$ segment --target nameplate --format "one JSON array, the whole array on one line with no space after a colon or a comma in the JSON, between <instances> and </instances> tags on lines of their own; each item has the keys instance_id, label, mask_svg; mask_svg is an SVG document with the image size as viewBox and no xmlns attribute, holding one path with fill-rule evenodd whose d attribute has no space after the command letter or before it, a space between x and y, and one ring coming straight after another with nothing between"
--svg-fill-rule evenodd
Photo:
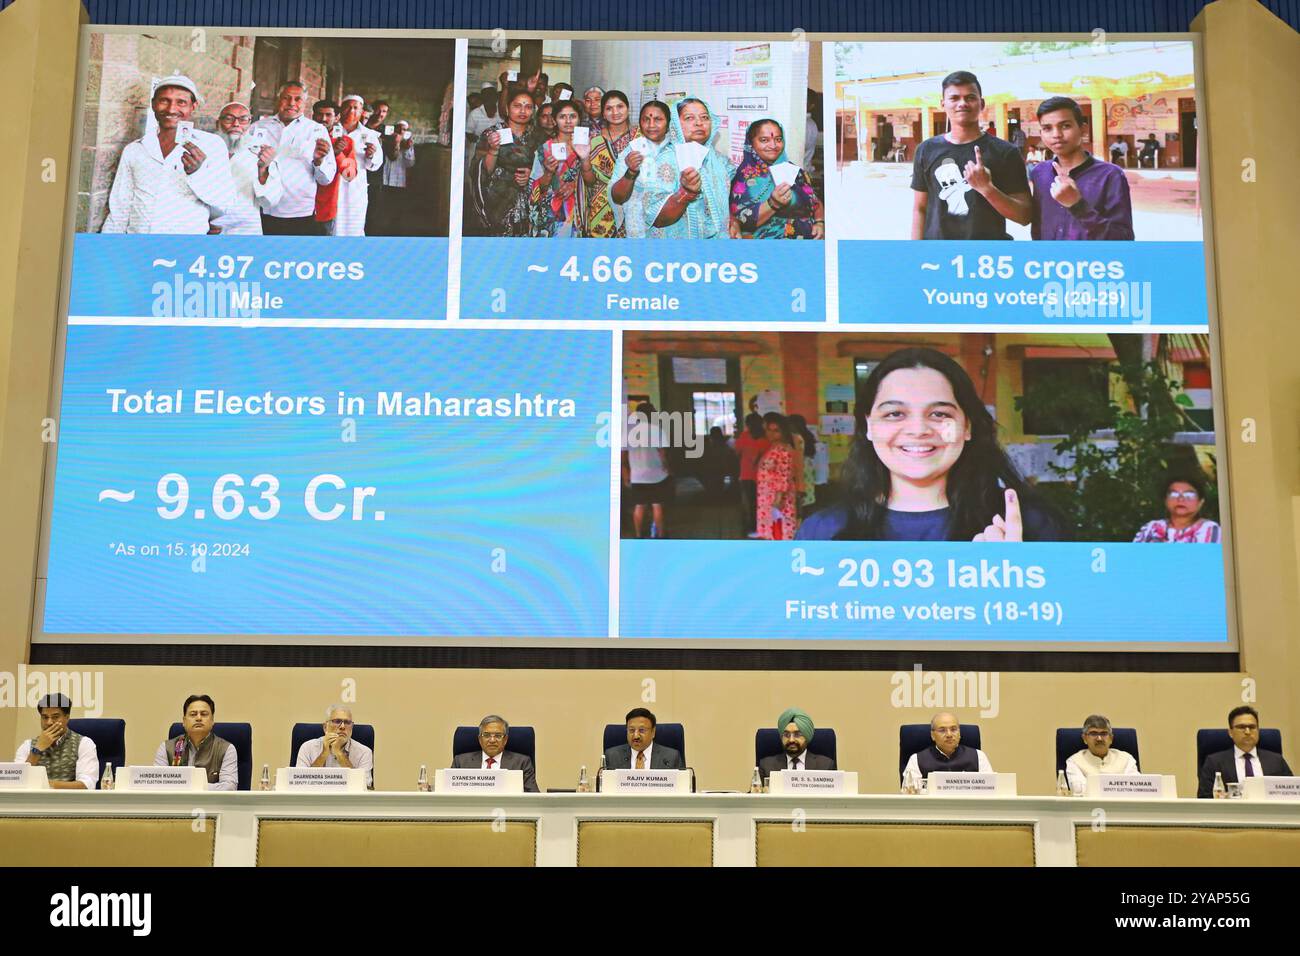
<instances>
[{"instance_id":1,"label":"nameplate","mask_svg":"<svg viewBox=\"0 0 1300 956\"><path fill-rule=\"evenodd\" d=\"M1148 774L1098 774L1087 777L1086 796L1093 797L1166 799L1176 799L1176 778L1172 775Z\"/></svg>"},{"instance_id":2,"label":"nameplate","mask_svg":"<svg viewBox=\"0 0 1300 956\"><path fill-rule=\"evenodd\" d=\"M50 789L45 766L32 766L24 761L19 763L0 763L0 790L35 790Z\"/></svg>"},{"instance_id":3,"label":"nameplate","mask_svg":"<svg viewBox=\"0 0 1300 956\"><path fill-rule=\"evenodd\" d=\"M691 790L691 772L684 770L645 770L625 769L607 770L602 773L602 793L668 794L683 793L689 794Z\"/></svg>"},{"instance_id":4,"label":"nameplate","mask_svg":"<svg viewBox=\"0 0 1300 956\"><path fill-rule=\"evenodd\" d=\"M1015 773L975 772L933 772L928 775L927 795L960 796L1016 796L1016 777Z\"/></svg>"},{"instance_id":5,"label":"nameplate","mask_svg":"<svg viewBox=\"0 0 1300 956\"><path fill-rule=\"evenodd\" d=\"M1274 776L1256 776L1245 778L1242 785L1243 799L1252 800L1300 800L1300 777Z\"/></svg>"},{"instance_id":6,"label":"nameplate","mask_svg":"<svg viewBox=\"0 0 1300 956\"><path fill-rule=\"evenodd\" d=\"M365 774L361 769L338 767L289 767L276 769L276 790L295 790L317 792L362 792L366 790Z\"/></svg>"},{"instance_id":7,"label":"nameplate","mask_svg":"<svg viewBox=\"0 0 1300 956\"><path fill-rule=\"evenodd\" d=\"M201 767L179 766L130 766L116 775L115 789L132 791L143 790L176 791L203 791L207 789L207 774Z\"/></svg>"},{"instance_id":8,"label":"nameplate","mask_svg":"<svg viewBox=\"0 0 1300 956\"><path fill-rule=\"evenodd\" d=\"M858 794L857 772L804 770L788 771L773 771L769 777L769 794L798 795L809 794L816 795Z\"/></svg>"},{"instance_id":9,"label":"nameplate","mask_svg":"<svg viewBox=\"0 0 1300 956\"><path fill-rule=\"evenodd\" d=\"M435 774L434 793L523 793L523 770L503 770L463 769L438 769Z\"/></svg>"}]
</instances>

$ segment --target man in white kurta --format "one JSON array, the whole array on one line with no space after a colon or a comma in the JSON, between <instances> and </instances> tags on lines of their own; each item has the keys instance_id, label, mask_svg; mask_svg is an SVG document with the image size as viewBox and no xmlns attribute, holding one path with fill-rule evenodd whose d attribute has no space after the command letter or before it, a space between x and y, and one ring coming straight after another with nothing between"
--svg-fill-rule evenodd
<instances>
[{"instance_id":1,"label":"man in white kurta","mask_svg":"<svg viewBox=\"0 0 1300 956\"><path fill-rule=\"evenodd\" d=\"M101 231L105 233L208 234L210 220L220 215L232 202L233 186L224 142L216 135L192 128L192 117L200 100L195 83L186 76L169 76L157 83L150 101L154 119L144 137L126 146L119 161L108 201L109 212Z\"/></svg>"},{"instance_id":2,"label":"man in white kurta","mask_svg":"<svg viewBox=\"0 0 1300 956\"><path fill-rule=\"evenodd\" d=\"M1112 727L1108 719L1100 715L1089 715L1084 724L1081 737L1086 747L1067 758L1065 768L1068 785L1073 793L1081 794L1085 792L1087 777L1102 774L1139 774L1135 758L1130 754L1112 747L1113 739Z\"/></svg>"},{"instance_id":3,"label":"man in white kurta","mask_svg":"<svg viewBox=\"0 0 1300 956\"><path fill-rule=\"evenodd\" d=\"M306 94L301 82L291 81L282 85L277 102L277 113L254 122L249 133L263 129L267 143L275 149L282 186L281 199L262 213L263 234L282 235L320 235L323 229L315 219L316 188L333 182L337 166L328 133L324 127L305 115Z\"/></svg>"},{"instance_id":4,"label":"man in white kurta","mask_svg":"<svg viewBox=\"0 0 1300 956\"><path fill-rule=\"evenodd\" d=\"M217 122L218 134L227 146L234 191L233 203L213 224L225 235L262 235L261 212L277 204L282 196L282 182L273 147L248 135L251 113L243 104L233 102L223 107Z\"/></svg>"},{"instance_id":5,"label":"man in white kurta","mask_svg":"<svg viewBox=\"0 0 1300 956\"><path fill-rule=\"evenodd\" d=\"M379 134L360 123L365 106L363 99L358 94L350 94L341 101L340 121L345 133L352 141L357 164L357 174L351 180L345 177L339 182L337 211L333 234L337 236L364 236L369 198L369 184L367 173L378 171L384 163Z\"/></svg>"}]
</instances>

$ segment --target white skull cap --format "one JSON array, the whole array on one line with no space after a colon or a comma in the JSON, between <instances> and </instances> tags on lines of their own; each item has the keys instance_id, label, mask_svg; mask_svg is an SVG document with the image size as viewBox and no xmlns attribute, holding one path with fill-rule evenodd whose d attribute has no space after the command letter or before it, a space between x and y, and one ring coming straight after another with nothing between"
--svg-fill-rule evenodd
<instances>
[{"instance_id":1,"label":"white skull cap","mask_svg":"<svg viewBox=\"0 0 1300 956\"><path fill-rule=\"evenodd\" d=\"M194 81L187 76L177 73L168 76L154 79L151 90L150 99L156 94L158 89L168 86L183 88L191 92L195 99L196 105L202 105L203 100Z\"/></svg>"}]
</instances>

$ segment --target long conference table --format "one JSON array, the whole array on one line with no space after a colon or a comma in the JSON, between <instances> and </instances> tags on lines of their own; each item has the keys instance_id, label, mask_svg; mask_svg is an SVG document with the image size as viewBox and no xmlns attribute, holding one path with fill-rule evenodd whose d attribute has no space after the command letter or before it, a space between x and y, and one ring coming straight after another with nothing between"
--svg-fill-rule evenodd
<instances>
[{"instance_id":1,"label":"long conference table","mask_svg":"<svg viewBox=\"0 0 1300 956\"><path fill-rule=\"evenodd\" d=\"M1300 803L1229 800L1098 799L1085 797L791 796L737 794L649 795L553 793L491 796L402 792L331 794L298 791L228 793L36 791L0 791L0 865L7 866L605 866L681 866L914 865L931 866L1136 866L1300 865Z\"/></svg>"}]
</instances>

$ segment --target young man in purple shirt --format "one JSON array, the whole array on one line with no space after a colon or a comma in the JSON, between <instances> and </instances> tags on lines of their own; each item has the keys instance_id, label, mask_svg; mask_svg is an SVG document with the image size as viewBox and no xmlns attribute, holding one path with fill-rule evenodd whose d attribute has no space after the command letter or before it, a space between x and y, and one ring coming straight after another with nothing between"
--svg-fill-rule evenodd
<instances>
[{"instance_id":1,"label":"young man in purple shirt","mask_svg":"<svg viewBox=\"0 0 1300 956\"><path fill-rule=\"evenodd\" d=\"M1031 239L1038 240L1134 240L1130 191L1124 170L1117 165L1098 159L1082 148L1083 114L1077 102L1065 96L1055 96L1042 101L1037 111L1043 143L1053 152L1054 161L1036 164L1029 176L1032 192Z\"/></svg>"}]
</instances>

